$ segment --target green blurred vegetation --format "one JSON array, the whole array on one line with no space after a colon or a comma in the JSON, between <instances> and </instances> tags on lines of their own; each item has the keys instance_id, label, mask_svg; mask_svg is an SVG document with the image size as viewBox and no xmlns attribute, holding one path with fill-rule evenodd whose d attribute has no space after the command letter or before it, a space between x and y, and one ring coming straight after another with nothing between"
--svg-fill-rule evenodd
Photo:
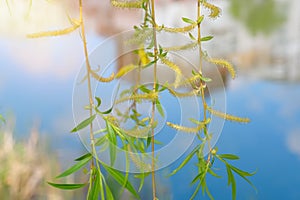
<instances>
[{"instance_id":1,"label":"green blurred vegetation","mask_svg":"<svg viewBox=\"0 0 300 200\"><path fill-rule=\"evenodd\" d=\"M286 20L286 12L284 12L286 9L286 4L279 3L274 0L235 0L231 0L230 5L230 12L233 16L236 19L245 25L249 32L254 35L261 33L268 35L278 29Z\"/></svg>"}]
</instances>

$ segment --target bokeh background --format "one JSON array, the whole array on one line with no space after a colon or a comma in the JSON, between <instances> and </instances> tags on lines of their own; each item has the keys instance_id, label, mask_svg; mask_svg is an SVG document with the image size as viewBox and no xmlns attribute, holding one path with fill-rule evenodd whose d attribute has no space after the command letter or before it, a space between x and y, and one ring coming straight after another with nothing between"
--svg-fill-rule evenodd
<instances>
[{"instance_id":1,"label":"bokeh background","mask_svg":"<svg viewBox=\"0 0 300 200\"><path fill-rule=\"evenodd\" d=\"M300 0L213 0L212 2L222 8L222 15L219 19L203 21L203 35L213 35L214 39L204 46L211 56L226 58L234 64L238 72L238 78L233 81L226 79L227 111L234 114L251 117L251 123L246 125L226 122L221 136L217 144L220 152L237 154L242 158L236 164L243 169L258 172L251 180L257 188L257 192L241 179L237 177L237 199L249 200L262 199L279 199L296 200L300 199L300 70L300 12ZM48 187L44 182L52 179L61 169L65 169L77 157L86 151L77 136L68 132L74 127L72 112L72 93L75 79L83 61L83 52L79 33L75 32L65 36L36 39L27 39L26 34L40 31L58 29L70 26L68 17L77 18L77 1L56 1L30 0L8 1L2 0L0 6L0 113L6 119L6 123L1 123L0 148L0 199L82 199L83 191L64 193ZM90 52L99 44L112 35L130 29L141 20L142 16L138 10L123 10L112 8L108 1L86 0L84 4L85 19L87 24L88 47ZM195 188L188 184L197 173L191 164L185 167L183 171L169 179L164 176L177 166L181 159L165 169L159 171L159 199L188 199ZM180 17L192 17L196 9L192 0L181 1L161 0L156 2L158 23L173 26L181 26ZM227 186L225 170L220 170L219 174L223 176L221 180L209 179L208 184L216 199L231 199L230 190ZM143 199L151 199L149 194L151 185L147 185L141 194ZM85 179L80 173L77 177L71 177L69 181ZM113 46L107 51L114 55L118 47ZM199 194L198 199L207 199ZM27 185L21 188L16 185ZM124 194L123 199L129 199Z\"/></svg>"}]
</instances>

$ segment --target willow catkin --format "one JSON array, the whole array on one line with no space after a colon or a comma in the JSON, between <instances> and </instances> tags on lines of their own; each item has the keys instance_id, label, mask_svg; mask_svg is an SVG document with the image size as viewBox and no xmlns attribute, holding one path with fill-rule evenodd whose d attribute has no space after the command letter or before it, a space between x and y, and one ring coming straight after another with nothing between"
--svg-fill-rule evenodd
<instances>
[{"instance_id":1,"label":"willow catkin","mask_svg":"<svg viewBox=\"0 0 300 200\"><path fill-rule=\"evenodd\" d=\"M115 0L111 0L111 5L115 7L122 8L142 8L143 2L144 1L139 0L141 1L125 1Z\"/></svg>"},{"instance_id":2,"label":"willow catkin","mask_svg":"<svg viewBox=\"0 0 300 200\"><path fill-rule=\"evenodd\" d=\"M207 108L208 110L211 114L224 119L226 120L239 122L246 123L250 122L250 119L248 118L243 118L231 115L218 111L212 109L212 108L209 107Z\"/></svg>"},{"instance_id":3,"label":"willow catkin","mask_svg":"<svg viewBox=\"0 0 300 200\"><path fill-rule=\"evenodd\" d=\"M30 38L35 38L46 37L59 36L68 34L74 31L80 27L80 23L77 23L72 26L64 29L51 31L38 32L38 33L27 34L27 37Z\"/></svg>"},{"instance_id":4,"label":"willow catkin","mask_svg":"<svg viewBox=\"0 0 300 200\"><path fill-rule=\"evenodd\" d=\"M203 1L202 4L204 7L210 10L210 14L209 17L214 18L215 18L219 17L221 13L221 9L218 7L205 1Z\"/></svg>"},{"instance_id":5,"label":"willow catkin","mask_svg":"<svg viewBox=\"0 0 300 200\"><path fill-rule=\"evenodd\" d=\"M177 131L182 131L188 133L197 133L202 129L203 129L204 126L202 124L195 127L191 127L181 126L176 124L170 123L172 122L167 122L167 125L174 129L179 130Z\"/></svg>"},{"instance_id":6,"label":"willow catkin","mask_svg":"<svg viewBox=\"0 0 300 200\"><path fill-rule=\"evenodd\" d=\"M209 59L208 61L215 64L223 67L227 69L230 74L233 80L236 76L236 72L232 64L227 61L223 59Z\"/></svg>"}]
</instances>

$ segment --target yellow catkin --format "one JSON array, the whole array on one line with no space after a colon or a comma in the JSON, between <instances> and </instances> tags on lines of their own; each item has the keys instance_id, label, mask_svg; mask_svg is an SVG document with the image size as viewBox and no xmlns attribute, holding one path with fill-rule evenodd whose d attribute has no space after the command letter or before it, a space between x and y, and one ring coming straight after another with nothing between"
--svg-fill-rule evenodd
<instances>
[{"instance_id":1,"label":"yellow catkin","mask_svg":"<svg viewBox=\"0 0 300 200\"><path fill-rule=\"evenodd\" d=\"M123 1L115 0L111 0L111 5L115 7L122 8L142 8L143 2L144 1Z\"/></svg>"},{"instance_id":2,"label":"yellow catkin","mask_svg":"<svg viewBox=\"0 0 300 200\"><path fill-rule=\"evenodd\" d=\"M175 97L180 97L178 98L186 97L190 97L198 94L197 93L197 92L193 90L189 92L183 93L177 92L169 88L168 87L168 91L171 92L169 93Z\"/></svg>"},{"instance_id":3,"label":"yellow catkin","mask_svg":"<svg viewBox=\"0 0 300 200\"><path fill-rule=\"evenodd\" d=\"M147 138L150 130L152 129L149 127L145 127L141 129L137 128L130 130L128 130L122 129L125 134L132 137L141 138Z\"/></svg>"},{"instance_id":4,"label":"yellow catkin","mask_svg":"<svg viewBox=\"0 0 300 200\"><path fill-rule=\"evenodd\" d=\"M210 14L209 17L214 18L215 18L219 17L221 13L221 9L218 7L205 1L203 1L202 4L204 7L210 10Z\"/></svg>"},{"instance_id":5,"label":"yellow catkin","mask_svg":"<svg viewBox=\"0 0 300 200\"><path fill-rule=\"evenodd\" d=\"M129 65L123 66L117 73L115 76L115 78L119 78L125 75L133 70L138 68L138 66L136 65L131 64Z\"/></svg>"},{"instance_id":6,"label":"yellow catkin","mask_svg":"<svg viewBox=\"0 0 300 200\"><path fill-rule=\"evenodd\" d=\"M243 118L231 115L218 111L212 109L212 108L209 107L207 108L208 110L211 114L216 116L227 120L239 122L246 123L250 122L250 119L248 118Z\"/></svg>"},{"instance_id":7,"label":"yellow catkin","mask_svg":"<svg viewBox=\"0 0 300 200\"><path fill-rule=\"evenodd\" d=\"M48 31L36 33L28 34L27 35L28 38L37 38L44 37L59 36L68 34L74 31L80 27L80 23L77 23L75 24L71 27L59 30L52 31Z\"/></svg>"},{"instance_id":8,"label":"yellow catkin","mask_svg":"<svg viewBox=\"0 0 300 200\"><path fill-rule=\"evenodd\" d=\"M151 165L143 162L144 161L140 161L142 160L140 159L138 154L134 154L131 149L130 145L127 145L127 149L128 149L129 156L134 164L141 170L143 171L141 172L150 171L151 169Z\"/></svg>"},{"instance_id":9,"label":"yellow catkin","mask_svg":"<svg viewBox=\"0 0 300 200\"><path fill-rule=\"evenodd\" d=\"M147 55L144 49L144 47L142 44L139 50L138 48L138 55L140 59L142 65L146 65L151 62L150 61L150 60Z\"/></svg>"},{"instance_id":10,"label":"yellow catkin","mask_svg":"<svg viewBox=\"0 0 300 200\"><path fill-rule=\"evenodd\" d=\"M176 64L164 57L160 57L161 62L167 66L175 72L175 76L176 75L174 84L175 88L178 87L179 84L181 80L182 72L178 66Z\"/></svg>"},{"instance_id":11,"label":"yellow catkin","mask_svg":"<svg viewBox=\"0 0 300 200\"><path fill-rule=\"evenodd\" d=\"M101 82L109 82L113 80L114 80L115 76L113 72L109 77L106 78L101 76L100 76L95 72L92 70L90 70L90 72L92 76L92 77Z\"/></svg>"},{"instance_id":12,"label":"yellow catkin","mask_svg":"<svg viewBox=\"0 0 300 200\"><path fill-rule=\"evenodd\" d=\"M225 60L221 59L209 59L208 61L215 64L223 67L227 69L230 74L233 80L236 76L236 73L234 67L233 68L232 64Z\"/></svg>"},{"instance_id":13,"label":"yellow catkin","mask_svg":"<svg viewBox=\"0 0 300 200\"><path fill-rule=\"evenodd\" d=\"M159 30L163 30L167 32L176 33L183 33L188 32L194 29L197 25L197 23L194 23L187 26L181 27L170 27L158 26L157 29Z\"/></svg>"},{"instance_id":14,"label":"yellow catkin","mask_svg":"<svg viewBox=\"0 0 300 200\"><path fill-rule=\"evenodd\" d=\"M189 43L185 45L177 46L163 48L163 50L168 51L181 51L190 49L194 49L198 44L198 42L192 42L194 43Z\"/></svg>"},{"instance_id":15,"label":"yellow catkin","mask_svg":"<svg viewBox=\"0 0 300 200\"><path fill-rule=\"evenodd\" d=\"M151 38L153 34L153 30L148 28L149 29L145 29L137 31L133 36L126 40L124 42L125 45L136 44L144 44L144 43L147 39Z\"/></svg>"},{"instance_id":16,"label":"yellow catkin","mask_svg":"<svg viewBox=\"0 0 300 200\"><path fill-rule=\"evenodd\" d=\"M172 122L167 122L167 125L177 130L189 133L198 133L203 127L203 125L202 124L198 126L194 127L189 127L181 126L176 124L170 123Z\"/></svg>"},{"instance_id":17,"label":"yellow catkin","mask_svg":"<svg viewBox=\"0 0 300 200\"><path fill-rule=\"evenodd\" d=\"M117 104L122 103L126 101L133 100L156 100L158 97L158 93L156 92L149 92L151 93L143 94L137 94L125 97L123 97L117 100L116 101L115 103Z\"/></svg>"}]
</instances>

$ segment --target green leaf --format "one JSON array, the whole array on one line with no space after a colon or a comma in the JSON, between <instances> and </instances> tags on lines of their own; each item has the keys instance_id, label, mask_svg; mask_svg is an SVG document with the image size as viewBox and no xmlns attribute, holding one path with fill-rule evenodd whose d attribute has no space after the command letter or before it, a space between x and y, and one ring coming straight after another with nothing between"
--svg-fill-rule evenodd
<instances>
[{"instance_id":1,"label":"green leaf","mask_svg":"<svg viewBox=\"0 0 300 200\"><path fill-rule=\"evenodd\" d=\"M208 173L217 178L221 178L221 176L217 175L214 171L209 168L208 171Z\"/></svg>"},{"instance_id":2,"label":"green leaf","mask_svg":"<svg viewBox=\"0 0 300 200\"><path fill-rule=\"evenodd\" d=\"M236 184L234 176L231 170L230 165L226 165L227 174L228 178L228 185L231 185L232 191L232 199L235 200L236 198Z\"/></svg>"},{"instance_id":3,"label":"green leaf","mask_svg":"<svg viewBox=\"0 0 300 200\"><path fill-rule=\"evenodd\" d=\"M97 107L96 105L97 109L101 104L101 99L99 97L95 97L95 98L97 102Z\"/></svg>"},{"instance_id":4,"label":"green leaf","mask_svg":"<svg viewBox=\"0 0 300 200\"><path fill-rule=\"evenodd\" d=\"M110 123L107 120L106 122L107 129L108 135L107 135L109 142L110 140L109 144L110 158L110 164L113 165L114 165L114 164L116 157L116 151L117 141L116 134Z\"/></svg>"},{"instance_id":5,"label":"green leaf","mask_svg":"<svg viewBox=\"0 0 300 200\"><path fill-rule=\"evenodd\" d=\"M150 88L149 90L145 85L140 85L139 88L142 92L147 93L147 94L151 92Z\"/></svg>"},{"instance_id":6,"label":"green leaf","mask_svg":"<svg viewBox=\"0 0 300 200\"><path fill-rule=\"evenodd\" d=\"M93 171L93 175L92 180L93 178L93 184L90 189L91 189L88 194L88 200L97 200L99 196L99 192L101 188L100 187L100 175L97 169L94 168Z\"/></svg>"},{"instance_id":7,"label":"green leaf","mask_svg":"<svg viewBox=\"0 0 300 200\"><path fill-rule=\"evenodd\" d=\"M114 200L114 197L111 191L111 189L110 189L108 184L105 184L106 194L106 199L109 200Z\"/></svg>"},{"instance_id":8,"label":"green leaf","mask_svg":"<svg viewBox=\"0 0 300 200\"><path fill-rule=\"evenodd\" d=\"M93 122L93 121L96 117L96 114L92 115L92 116L88 118L83 121L73 129L71 130L72 134L74 132L76 132L84 128Z\"/></svg>"},{"instance_id":9,"label":"green leaf","mask_svg":"<svg viewBox=\"0 0 300 200\"><path fill-rule=\"evenodd\" d=\"M88 157L91 157L91 155L92 154L89 153L85 154L82 156L74 160L76 161L80 161Z\"/></svg>"},{"instance_id":10,"label":"green leaf","mask_svg":"<svg viewBox=\"0 0 300 200\"><path fill-rule=\"evenodd\" d=\"M136 198L140 199L139 195L138 194L130 182L128 181L125 182L125 177L121 172L114 169L104 164L102 164L102 165L109 174L117 181L120 185L125 186L126 189L133 194Z\"/></svg>"},{"instance_id":11,"label":"green leaf","mask_svg":"<svg viewBox=\"0 0 300 200\"><path fill-rule=\"evenodd\" d=\"M55 178L60 178L65 177L77 171L84 166L90 161L92 157L90 153L90 156L87 156L74 165L68 169L66 170L62 173Z\"/></svg>"},{"instance_id":12,"label":"green leaf","mask_svg":"<svg viewBox=\"0 0 300 200\"><path fill-rule=\"evenodd\" d=\"M72 190L81 188L87 185L85 184L87 183L81 184L60 184L49 182L47 182L48 184L56 188L62 189L65 190Z\"/></svg>"},{"instance_id":13,"label":"green leaf","mask_svg":"<svg viewBox=\"0 0 300 200\"><path fill-rule=\"evenodd\" d=\"M163 108L162 108L161 104L157 99L156 103L156 107L159 113L162 117L165 117Z\"/></svg>"},{"instance_id":14,"label":"green leaf","mask_svg":"<svg viewBox=\"0 0 300 200\"><path fill-rule=\"evenodd\" d=\"M102 137L96 139L95 146L100 146L105 143L105 142L107 138L106 136L102 136Z\"/></svg>"},{"instance_id":15,"label":"green leaf","mask_svg":"<svg viewBox=\"0 0 300 200\"><path fill-rule=\"evenodd\" d=\"M192 24L196 23L192 20L188 18L182 17L182 20L187 23Z\"/></svg>"},{"instance_id":16,"label":"green leaf","mask_svg":"<svg viewBox=\"0 0 300 200\"><path fill-rule=\"evenodd\" d=\"M197 24L199 24L203 21L204 17L204 15L200 16L197 20Z\"/></svg>"},{"instance_id":17,"label":"green leaf","mask_svg":"<svg viewBox=\"0 0 300 200\"><path fill-rule=\"evenodd\" d=\"M174 170L172 172L169 176L171 176L177 173L180 169L184 167L194 155L198 150L199 149L199 145L197 145L194 149L184 160L179 166L180 167L178 167Z\"/></svg>"},{"instance_id":18,"label":"green leaf","mask_svg":"<svg viewBox=\"0 0 300 200\"><path fill-rule=\"evenodd\" d=\"M193 40L198 40L192 35L193 34L189 32L189 37Z\"/></svg>"},{"instance_id":19,"label":"green leaf","mask_svg":"<svg viewBox=\"0 0 300 200\"><path fill-rule=\"evenodd\" d=\"M205 82L211 82L213 80L207 77L199 76L200 79Z\"/></svg>"},{"instance_id":20,"label":"green leaf","mask_svg":"<svg viewBox=\"0 0 300 200\"><path fill-rule=\"evenodd\" d=\"M255 174L257 172L251 173L247 172L237 168L231 165L230 164L231 169L239 175L243 177L246 176L251 176Z\"/></svg>"},{"instance_id":21,"label":"green leaf","mask_svg":"<svg viewBox=\"0 0 300 200\"><path fill-rule=\"evenodd\" d=\"M205 36L207 37L203 37L202 36L201 41L208 41L214 38L212 37L214 36Z\"/></svg>"},{"instance_id":22,"label":"green leaf","mask_svg":"<svg viewBox=\"0 0 300 200\"><path fill-rule=\"evenodd\" d=\"M234 160L238 160L240 158L238 156L231 154L220 154L219 156L224 159Z\"/></svg>"}]
</instances>

